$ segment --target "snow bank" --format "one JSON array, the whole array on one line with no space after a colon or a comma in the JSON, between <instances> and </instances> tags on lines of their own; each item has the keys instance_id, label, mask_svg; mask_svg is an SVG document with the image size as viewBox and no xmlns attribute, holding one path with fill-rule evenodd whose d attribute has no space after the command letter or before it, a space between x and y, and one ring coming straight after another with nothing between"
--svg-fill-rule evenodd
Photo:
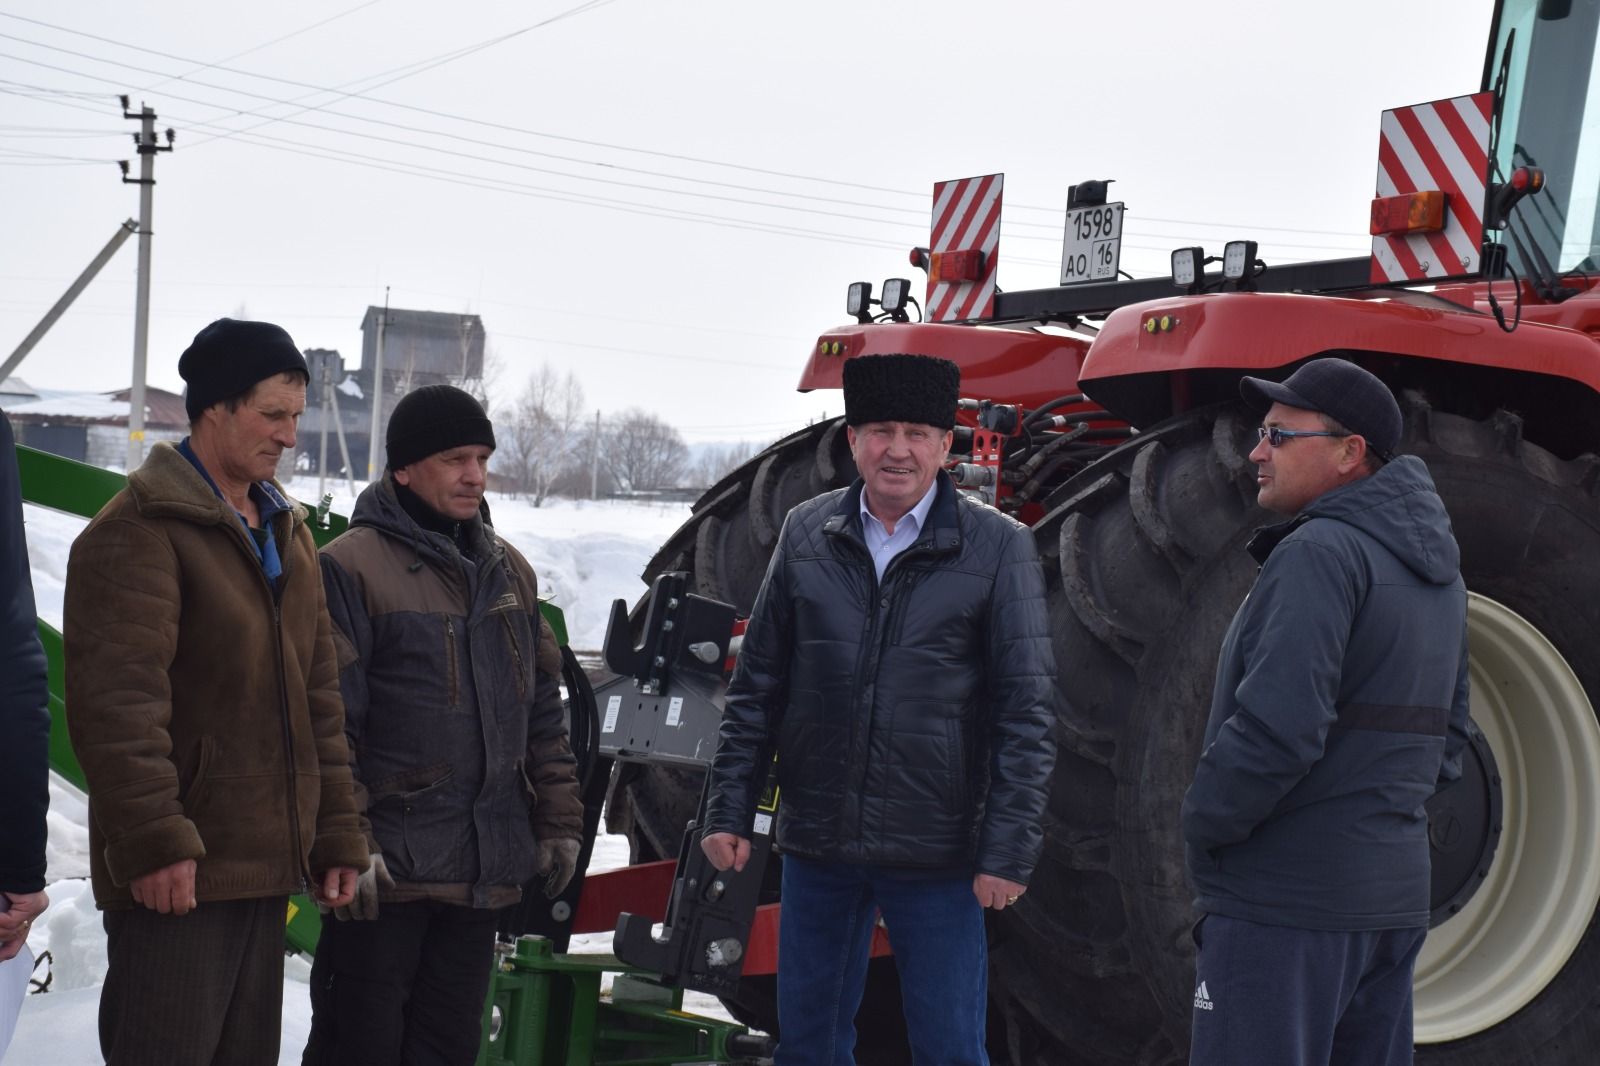
<instances>
[{"instance_id":1,"label":"snow bank","mask_svg":"<svg viewBox=\"0 0 1600 1066\"><path fill-rule=\"evenodd\" d=\"M536 509L524 499L511 499L491 492L489 502L496 530L528 558L538 573L542 590L565 612L571 645L577 650L597 651L602 645L612 600L622 598L632 605L646 590L640 574L655 551L690 515L690 505L553 499ZM59 629L68 549L85 524L85 520L29 505L25 507L25 524L39 616ZM289 492L304 501L315 501L317 479L301 477L288 482ZM343 482L328 482L336 494L334 508L348 514L351 503Z\"/></svg>"}]
</instances>

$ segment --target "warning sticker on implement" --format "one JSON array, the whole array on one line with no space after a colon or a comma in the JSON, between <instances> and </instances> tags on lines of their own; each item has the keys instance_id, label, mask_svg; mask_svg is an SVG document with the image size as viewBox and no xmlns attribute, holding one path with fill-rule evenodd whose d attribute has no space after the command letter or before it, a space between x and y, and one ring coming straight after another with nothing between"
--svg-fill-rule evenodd
<instances>
[{"instance_id":1,"label":"warning sticker on implement","mask_svg":"<svg viewBox=\"0 0 1600 1066\"><path fill-rule=\"evenodd\" d=\"M621 705L621 695L614 695L609 697L602 727L602 733L611 733L615 732Z\"/></svg>"},{"instance_id":2,"label":"warning sticker on implement","mask_svg":"<svg viewBox=\"0 0 1600 1066\"><path fill-rule=\"evenodd\" d=\"M671 727L675 727L680 724L681 712L684 702L682 697L673 697L670 701L667 715L665 721L665 725Z\"/></svg>"},{"instance_id":3,"label":"warning sticker on implement","mask_svg":"<svg viewBox=\"0 0 1600 1066\"><path fill-rule=\"evenodd\" d=\"M771 830L772 818L771 814L759 813L755 815L753 822L753 828L755 833L763 835L769 835Z\"/></svg>"}]
</instances>

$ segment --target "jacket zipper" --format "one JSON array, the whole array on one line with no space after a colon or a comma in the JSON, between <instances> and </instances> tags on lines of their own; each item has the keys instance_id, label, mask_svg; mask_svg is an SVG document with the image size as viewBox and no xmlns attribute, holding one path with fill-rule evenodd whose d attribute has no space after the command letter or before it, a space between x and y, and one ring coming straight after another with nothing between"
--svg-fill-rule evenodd
<instances>
[{"instance_id":1,"label":"jacket zipper","mask_svg":"<svg viewBox=\"0 0 1600 1066\"><path fill-rule=\"evenodd\" d=\"M458 703L459 677L455 630L452 618L446 613L445 620L448 686L449 690L449 697L448 708L454 710Z\"/></svg>"},{"instance_id":2,"label":"jacket zipper","mask_svg":"<svg viewBox=\"0 0 1600 1066\"><path fill-rule=\"evenodd\" d=\"M305 864L302 827L300 822L298 806L298 776L287 696L284 678L286 666L283 650L283 639L281 625L281 611L275 599L274 604L274 622L279 668L280 713L283 727L288 775L288 805L292 826L295 865L300 875L302 893L306 892L310 884L311 875ZM287 566L283 573L287 577Z\"/></svg>"},{"instance_id":3,"label":"jacket zipper","mask_svg":"<svg viewBox=\"0 0 1600 1066\"><path fill-rule=\"evenodd\" d=\"M517 690L519 699L526 697L526 687L523 660L513 626L510 620L509 611L499 611L500 615L505 628L509 644L511 649L516 676Z\"/></svg>"},{"instance_id":4,"label":"jacket zipper","mask_svg":"<svg viewBox=\"0 0 1600 1066\"><path fill-rule=\"evenodd\" d=\"M871 592L868 603L869 621L858 666L857 678L864 680L867 675L865 668L870 665L875 676L877 662L881 657L879 618L881 591L902 560L911 557L934 554L930 548L920 547L915 543L895 556L885 568L883 583L878 579L875 561L863 542L846 532L840 538L865 559ZM868 770L873 718L871 705L867 703L861 716L865 732L860 768L856 775L855 794L862 795ZM856 836L859 840L865 834L865 804L858 804ZM893 611L893 604L881 608L885 614L883 631L887 631L888 614ZM864 684L858 684L857 693L865 692Z\"/></svg>"},{"instance_id":5,"label":"jacket zipper","mask_svg":"<svg viewBox=\"0 0 1600 1066\"><path fill-rule=\"evenodd\" d=\"M304 859L303 833L298 810L298 775L293 746L293 736L286 687L287 667L283 649L281 607L276 593L261 567L260 557L252 544L243 543L266 591L272 606L275 647L278 666L277 677L281 723L283 730L288 778L287 803L292 835L293 861L300 880L300 892L305 893L309 889L311 876ZM280 552L281 581L286 587L290 566L290 553ZM240 530L238 538L247 538L251 535L238 524ZM289 521L289 530L292 538L294 524L292 516Z\"/></svg>"}]
</instances>

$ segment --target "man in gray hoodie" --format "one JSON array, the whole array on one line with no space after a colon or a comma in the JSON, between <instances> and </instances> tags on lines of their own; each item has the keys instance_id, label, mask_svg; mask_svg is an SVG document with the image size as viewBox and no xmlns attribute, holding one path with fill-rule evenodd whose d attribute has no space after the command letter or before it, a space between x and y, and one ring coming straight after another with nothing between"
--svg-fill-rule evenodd
<instances>
[{"instance_id":1,"label":"man in gray hoodie","mask_svg":"<svg viewBox=\"0 0 1600 1066\"><path fill-rule=\"evenodd\" d=\"M1412 1063L1412 972L1429 920L1430 858L1424 804L1439 786L1459 778L1468 714L1466 595L1448 516L1421 459L1393 454L1403 431L1400 410L1383 382L1351 363L1328 357L1308 362L1283 383L1245 377L1240 393L1263 417L1259 443L1249 456L1258 466L1258 503L1290 520L1259 531L1247 547L1262 569L1225 636L1201 759L1183 805L1182 823L1199 913L1191 1066L1395 1066Z\"/></svg>"}]
</instances>

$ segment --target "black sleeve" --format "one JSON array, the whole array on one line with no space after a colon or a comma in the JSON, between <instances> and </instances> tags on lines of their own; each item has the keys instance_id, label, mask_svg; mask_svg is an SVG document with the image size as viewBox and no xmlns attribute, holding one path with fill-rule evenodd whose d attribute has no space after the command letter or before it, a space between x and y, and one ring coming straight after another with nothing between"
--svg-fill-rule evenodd
<instances>
[{"instance_id":1,"label":"black sleeve","mask_svg":"<svg viewBox=\"0 0 1600 1066\"><path fill-rule=\"evenodd\" d=\"M726 698L716 753L711 764L705 832L729 832L748 839L782 717L793 637L792 602L786 579L787 520L751 613Z\"/></svg>"},{"instance_id":2,"label":"black sleeve","mask_svg":"<svg viewBox=\"0 0 1600 1066\"><path fill-rule=\"evenodd\" d=\"M0 414L0 892L32 893L44 889L50 719L45 655L37 634L37 619L24 534L20 488L13 435L8 421Z\"/></svg>"}]
</instances>

